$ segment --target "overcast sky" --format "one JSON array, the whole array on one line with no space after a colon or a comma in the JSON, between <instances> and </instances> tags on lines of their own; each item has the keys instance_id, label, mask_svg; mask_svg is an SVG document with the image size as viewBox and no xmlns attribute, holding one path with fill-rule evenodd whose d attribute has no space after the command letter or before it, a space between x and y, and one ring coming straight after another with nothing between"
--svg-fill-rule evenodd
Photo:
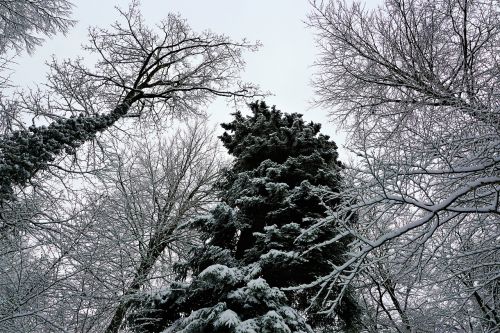
<instances>
[{"instance_id":1,"label":"overcast sky","mask_svg":"<svg viewBox=\"0 0 500 333\"><path fill-rule=\"evenodd\" d=\"M311 10L307 0L141 0L141 10L148 24L157 23L170 12L178 13L187 20L194 31L209 29L214 32L227 35L234 39L246 38L254 41L259 40L263 45L259 52L246 54L247 67L242 80L259 84L263 90L270 91L275 95L267 98L266 102L285 112L294 112L303 113L306 120L314 120L323 124L323 133L330 135L341 147L343 140L342 135L337 133L334 124L328 123L327 110L311 109L311 100L314 96L310 83L314 70L312 66L317 56L317 50L314 44L314 32L305 25L306 16ZM86 41L87 30L90 25L106 27L118 18L115 6L126 8L129 0L73 0L74 6L73 18L79 22L66 37L60 36L49 40L32 55L18 58L13 81L22 86L43 82L46 70L44 64L53 54L60 58L74 57L80 55L80 45ZM222 102L217 102L208 109L213 121L220 122L230 119L229 114L233 111ZM381 0L368 0L366 6L373 6Z\"/></svg>"}]
</instances>

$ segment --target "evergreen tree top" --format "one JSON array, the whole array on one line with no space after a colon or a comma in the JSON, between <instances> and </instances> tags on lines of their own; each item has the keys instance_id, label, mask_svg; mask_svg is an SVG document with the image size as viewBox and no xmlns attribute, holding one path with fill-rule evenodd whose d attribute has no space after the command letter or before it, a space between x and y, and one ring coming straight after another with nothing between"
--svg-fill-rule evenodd
<instances>
[{"instance_id":1,"label":"evergreen tree top","mask_svg":"<svg viewBox=\"0 0 500 333\"><path fill-rule=\"evenodd\" d=\"M296 113L284 114L273 106L269 108L266 103L257 101L249 105L252 114L244 117L239 111L232 114L234 118L233 122L220 124L226 130L220 138L230 154L237 158L234 167L235 171L249 170L255 168L263 161L268 159L274 162L282 163L290 157L295 157L301 155L309 155L317 151L327 163L341 164L337 160L337 146L327 135L319 134L322 124L304 121L301 114Z\"/></svg>"}]
</instances>

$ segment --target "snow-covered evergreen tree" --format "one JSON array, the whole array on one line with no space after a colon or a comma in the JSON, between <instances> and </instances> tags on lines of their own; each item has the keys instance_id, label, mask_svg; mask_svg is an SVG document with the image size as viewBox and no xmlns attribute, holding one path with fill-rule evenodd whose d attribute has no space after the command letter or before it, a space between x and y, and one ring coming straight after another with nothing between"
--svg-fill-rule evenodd
<instances>
[{"instance_id":1,"label":"snow-covered evergreen tree","mask_svg":"<svg viewBox=\"0 0 500 333\"><path fill-rule=\"evenodd\" d=\"M312 301L320 289L283 291L284 288L306 284L329 272L332 264L340 264L347 249L347 241L338 241L314 250L312 246L334 238L338 231L333 224L312 228L335 210L338 200L341 164L337 159L336 144L320 133L320 124L305 122L299 114L284 114L274 108L269 108L262 102L250 104L252 115L244 116L237 111L232 122L222 125L226 131L221 138L224 145L235 158L232 168L226 172L220 186L221 203L213 209L209 215L198 219L188 226L201 232L203 243L193 250L189 261L178 264L179 280L164 291L139 302L130 317L130 322L139 332L242 332L290 333L295 332L331 332L342 326L351 330L355 327L357 308L351 295L346 295L335 319L316 314L320 306ZM324 294L318 299L335 298L338 291L330 290L330 295ZM304 233L306 229L316 231Z\"/></svg>"}]
</instances>

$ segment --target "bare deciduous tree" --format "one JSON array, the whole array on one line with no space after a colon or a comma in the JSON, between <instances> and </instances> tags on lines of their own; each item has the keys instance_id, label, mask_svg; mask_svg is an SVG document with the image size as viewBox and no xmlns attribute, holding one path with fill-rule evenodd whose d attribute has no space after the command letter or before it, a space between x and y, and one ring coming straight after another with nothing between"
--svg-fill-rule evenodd
<instances>
[{"instance_id":1,"label":"bare deciduous tree","mask_svg":"<svg viewBox=\"0 0 500 333\"><path fill-rule=\"evenodd\" d=\"M494 1L456 0L386 0L384 6L372 11L364 9L359 3L348 4L340 0L311 2L313 9L309 22L317 34L321 52L315 82L319 104L330 107L332 117L344 126L350 135L347 145L358 157L344 172L348 181L343 195L352 199L346 201L346 214L358 214L360 221L356 228L346 224L346 233L356 237L350 259L316 282L327 288L332 283L351 284L358 278L365 282L376 274L376 283L368 287L377 294L379 308L389 304L391 310L382 310L386 317L395 316L400 331L423 330L454 331L466 326L468 330L493 331L500 326L499 291L500 267L500 141L499 82L500 20L498 3ZM433 322L418 321L425 317L417 315L419 303L426 299L436 308L447 308L433 313L426 307Z\"/></svg>"},{"instance_id":2,"label":"bare deciduous tree","mask_svg":"<svg viewBox=\"0 0 500 333\"><path fill-rule=\"evenodd\" d=\"M9 1L4 0L0 2L0 89L4 89L10 86L9 78L11 74L11 70L10 66L15 57L25 51L31 54L37 46L41 45L43 41L43 37L51 37L58 33L67 33L75 21L70 19L72 4L66 0L51 0L47 1L35 0L27 1L29 0ZM0 94L0 135L5 135L11 130L20 119L18 115L17 103L2 91Z\"/></svg>"},{"instance_id":3,"label":"bare deciduous tree","mask_svg":"<svg viewBox=\"0 0 500 333\"><path fill-rule=\"evenodd\" d=\"M44 36L51 37L58 33L66 33L75 22L70 19L72 5L70 1L64 0L51 0L47 1L39 0L24 0L14 1L2 0L0 3L0 88L6 88L9 84L9 77L10 73L9 66L12 62L14 56L18 55L24 50L31 54L37 46L42 44ZM9 118L4 115L4 110L0 114L0 130ZM8 114L9 109L5 110ZM4 107L3 102L1 107Z\"/></svg>"},{"instance_id":4,"label":"bare deciduous tree","mask_svg":"<svg viewBox=\"0 0 500 333\"><path fill-rule=\"evenodd\" d=\"M244 65L243 52L255 50L258 45L245 41L235 42L227 37L210 32L196 33L178 16L170 15L155 28L147 27L139 12L138 2L133 1L128 10L119 10L121 20L108 29L91 29L86 59L95 60L93 69L82 59L51 62L48 84L42 89L19 93L11 98L2 98L0 149L0 315L0 331L12 332L68 331L97 332L118 330L133 295L169 278L172 260L183 253L193 236L176 230L177 225L203 208L210 200L210 188L219 166L210 133L198 122L186 130L165 134L174 121L197 117L205 113L205 108L217 95L235 100L256 96L257 87L241 82L239 76ZM41 40L21 36L15 43L19 48L23 39L28 50ZM148 133L162 133L157 141L143 138ZM61 16L70 8L59 7ZM138 139L137 128L142 130L142 139ZM124 143L116 144L118 136ZM34 6L43 2L30 1ZM57 1L42 3L56 5Z\"/></svg>"},{"instance_id":5,"label":"bare deciduous tree","mask_svg":"<svg viewBox=\"0 0 500 333\"><path fill-rule=\"evenodd\" d=\"M131 154L123 151L117 155L117 170L113 176L111 185L117 189L109 204L109 219L118 219L113 225L125 225L130 233L132 243L127 254L134 261L120 273L132 271L125 278L124 287L120 292L119 302L114 311L106 332L118 332L132 301L137 293L168 282L172 273L172 263L187 253L196 239L178 227L207 208L215 199L213 186L219 175L221 164L219 148L212 131L208 131L199 121L183 131L177 131L168 141L164 139L157 144L145 142ZM162 270L171 275L163 276ZM124 156L130 160L125 161ZM164 263L160 264L163 257Z\"/></svg>"},{"instance_id":6,"label":"bare deciduous tree","mask_svg":"<svg viewBox=\"0 0 500 333\"><path fill-rule=\"evenodd\" d=\"M255 50L258 46L247 41L233 42L228 37L207 31L199 34L193 32L183 19L171 14L155 30L146 26L138 8L138 3L134 1L126 11L119 11L123 21L114 23L111 29L90 29L90 42L84 49L97 58L94 69L87 68L82 59L61 62L53 61L50 66L51 72L46 93L19 96L17 107L32 115L35 123L51 122L46 126L22 127L0 139L0 200L7 200L11 197L15 186L24 185L40 170L46 170L56 159L73 152L84 143L95 138L98 133L107 130L124 117L137 117L141 120L159 124L169 117L186 117L203 114L208 103L217 96L236 98L254 97L257 92L254 86L240 82L239 75L244 65L241 53L246 50Z\"/></svg>"},{"instance_id":7,"label":"bare deciduous tree","mask_svg":"<svg viewBox=\"0 0 500 333\"><path fill-rule=\"evenodd\" d=\"M54 35L58 32L66 33L75 22L68 18L71 15L72 3L66 0L51 0L47 1L37 0L25 0L15 1L1 0L0 5L0 54L4 54L12 49L18 52L26 50L30 53L43 42L41 35L50 37Z\"/></svg>"},{"instance_id":8,"label":"bare deciduous tree","mask_svg":"<svg viewBox=\"0 0 500 333\"><path fill-rule=\"evenodd\" d=\"M1 238L3 251L0 255L0 330L7 332L31 332L47 331L116 332L120 327L130 303L138 293L146 292L171 280L173 263L188 252L189 246L196 241L196 235L178 229L179 225L188 221L193 214L200 214L213 200L212 187L217 178L221 163L218 147L212 132L202 124L203 120L197 120L169 134L159 132L151 133L148 127L142 127L137 135L107 141L105 149L108 160L106 168L87 176L83 184L81 176L62 173L68 186L66 200L54 200L54 206L50 208L47 199L41 199L39 205L31 207L35 212L22 216L23 204L33 204L34 200L19 201L11 213L30 219L24 224L19 221L13 223L16 229L12 229ZM14 230L19 230L22 236L13 237Z\"/></svg>"}]
</instances>

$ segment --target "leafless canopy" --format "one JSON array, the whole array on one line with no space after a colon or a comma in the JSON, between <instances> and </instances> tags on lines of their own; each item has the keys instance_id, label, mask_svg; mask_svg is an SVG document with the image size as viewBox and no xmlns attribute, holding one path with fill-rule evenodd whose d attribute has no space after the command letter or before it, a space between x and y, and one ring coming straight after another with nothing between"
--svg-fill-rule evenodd
<instances>
[{"instance_id":1,"label":"leafless canopy","mask_svg":"<svg viewBox=\"0 0 500 333\"><path fill-rule=\"evenodd\" d=\"M2 114L2 130L6 135L0 138L0 164L4 165L0 172L3 179L2 190L8 198L14 191L13 186L23 187L39 170L47 170L49 164L75 151L86 142L94 140L100 132L106 132L124 118L133 117L142 122L157 126L168 126L170 118L185 118L204 114L208 103L218 96L236 99L244 99L258 94L255 86L240 82L239 77L244 65L242 54L244 50L255 50L258 46L245 41L233 42L228 37L207 31L200 33L193 32L183 19L171 14L155 29L147 28L139 11L138 2L133 1L127 11L118 10L122 20L114 23L110 30L94 28L89 31L90 41L84 48L89 54L88 62L94 59L94 69L89 69L83 58L59 62L55 60L50 64L50 71L46 89L29 93L19 93L16 100L6 104L8 110ZM31 116L33 125L27 129L24 122L26 115ZM36 126L48 123L48 127Z\"/></svg>"},{"instance_id":2,"label":"leafless canopy","mask_svg":"<svg viewBox=\"0 0 500 333\"><path fill-rule=\"evenodd\" d=\"M26 51L31 54L37 46L40 46L44 40L43 37L51 37L58 33L67 33L75 21L70 19L72 4L66 0L20 0L16 1L2 0L0 3L0 89L4 89L10 86L11 66L15 56L19 55L22 51ZM2 91L0 94L0 135L8 132L15 124L18 111L16 103L8 98Z\"/></svg>"},{"instance_id":3,"label":"leafless canopy","mask_svg":"<svg viewBox=\"0 0 500 333\"><path fill-rule=\"evenodd\" d=\"M500 141L499 80L500 22L498 1L489 0L388 0L378 9L368 10L358 3L349 4L340 0L326 2L310 1L313 8L309 23L317 34L320 51L315 82L318 104L331 108L332 118L340 123L350 133L347 147L358 157L346 170L345 215L356 213L360 220L358 227L346 226L346 232L356 237L351 255L343 266L333 268L332 274L315 282L327 288L334 283L351 284L358 278L365 282L375 278L379 283L371 285L372 299L387 321L393 321L395 327L403 331L436 329L440 331L499 327L500 229ZM432 307L443 311L430 312Z\"/></svg>"},{"instance_id":4,"label":"leafless canopy","mask_svg":"<svg viewBox=\"0 0 500 333\"><path fill-rule=\"evenodd\" d=\"M3 202L0 221L0 332L64 332L69 330L90 332L117 331L131 300L140 291L146 291L170 279L172 261L184 253L194 237L176 228L192 216L203 211L213 198L213 186L220 168L219 152L212 133L204 126L206 105L218 96L239 100L258 95L256 86L240 82L244 52L256 50L259 45L245 41L235 42L227 37L207 31L196 34L178 15L170 15L155 28L147 27L134 0L128 9L118 11L120 19L108 29L90 29L86 58L51 62L48 82L44 87L0 99L0 171L11 170L14 177L23 168L29 171L23 180L7 179L8 187L14 188L15 200L10 197ZM8 2L12 11L22 4L52 4L62 12L54 11L53 15L65 15L65 1L0 1L0 7ZM40 41L17 35L16 45L29 48ZM192 121L182 130L182 120Z\"/></svg>"},{"instance_id":5,"label":"leafless canopy","mask_svg":"<svg viewBox=\"0 0 500 333\"><path fill-rule=\"evenodd\" d=\"M71 2L64 0L20 0L16 1L2 0L0 3L0 54L4 54L10 50L20 51L26 50L30 53L43 42L42 35L50 37L59 32L65 33L75 23L69 17L71 13L72 6Z\"/></svg>"},{"instance_id":6,"label":"leafless canopy","mask_svg":"<svg viewBox=\"0 0 500 333\"><path fill-rule=\"evenodd\" d=\"M118 105L134 106L126 115L152 119L167 115L183 116L204 113L203 109L215 96L232 97L254 97L257 91L253 85L241 83L239 76L244 64L242 54L244 50L254 51L259 46L246 41L234 42L227 37L210 32L194 33L183 19L176 15L171 14L154 29L147 27L139 11L137 2L132 2L127 11L117 9L122 19L112 25L110 29L91 28L89 32L89 42L84 48L92 58L97 59L93 69L86 68L83 57L74 61L52 62L49 90L62 98L51 101L50 110L56 110L73 114L94 114L112 110Z\"/></svg>"}]
</instances>

